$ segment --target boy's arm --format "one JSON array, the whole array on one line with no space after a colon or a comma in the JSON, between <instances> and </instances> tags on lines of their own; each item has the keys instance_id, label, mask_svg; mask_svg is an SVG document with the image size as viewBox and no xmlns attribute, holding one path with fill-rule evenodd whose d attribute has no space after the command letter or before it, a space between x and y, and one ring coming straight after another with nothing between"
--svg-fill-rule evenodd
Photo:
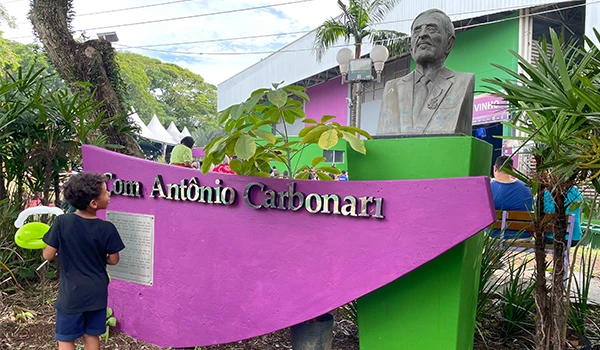
<instances>
[{"instance_id":1,"label":"boy's arm","mask_svg":"<svg viewBox=\"0 0 600 350\"><path fill-rule=\"evenodd\" d=\"M118 251L117 253L111 254L110 253L107 257L107 264L110 265L116 265L119 261L120 257Z\"/></svg>"},{"instance_id":2,"label":"boy's arm","mask_svg":"<svg viewBox=\"0 0 600 350\"><path fill-rule=\"evenodd\" d=\"M44 259L48 260L52 260L56 256L57 250L57 249L49 245L48 245L44 248L43 249L43 255Z\"/></svg>"}]
</instances>

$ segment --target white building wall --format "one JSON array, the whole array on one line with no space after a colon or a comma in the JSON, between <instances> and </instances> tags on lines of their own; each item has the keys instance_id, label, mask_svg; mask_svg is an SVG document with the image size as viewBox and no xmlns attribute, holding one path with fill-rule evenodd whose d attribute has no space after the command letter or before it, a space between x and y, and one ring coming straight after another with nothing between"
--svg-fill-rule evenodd
<instances>
[{"instance_id":1,"label":"white building wall","mask_svg":"<svg viewBox=\"0 0 600 350\"><path fill-rule=\"evenodd\" d=\"M585 25L585 35L593 40L597 44L595 45L600 45L593 31L593 28L596 28L596 30L600 31L600 1L596 0L587 0Z\"/></svg>"},{"instance_id":2,"label":"white building wall","mask_svg":"<svg viewBox=\"0 0 600 350\"><path fill-rule=\"evenodd\" d=\"M236 75L218 85L218 110L222 110L233 104L240 103L249 97L251 92L259 88L271 87L271 83L284 81L287 86L303 79L337 66L335 58L338 50L342 47L353 47L341 41L324 55L322 62L318 63L314 52L310 50L313 46L315 35L313 31ZM400 2L396 10L392 11L380 26L381 29L390 29L405 33L409 33L412 20L420 13L428 9L437 8L447 13L453 21L471 18L528 7L567 1L556 0L552 1L544 0L405 0ZM589 5L588 10L598 11L594 18L588 13L587 18L599 19L600 11L600 5ZM369 52L372 47L368 44L363 47L363 53Z\"/></svg>"}]
</instances>

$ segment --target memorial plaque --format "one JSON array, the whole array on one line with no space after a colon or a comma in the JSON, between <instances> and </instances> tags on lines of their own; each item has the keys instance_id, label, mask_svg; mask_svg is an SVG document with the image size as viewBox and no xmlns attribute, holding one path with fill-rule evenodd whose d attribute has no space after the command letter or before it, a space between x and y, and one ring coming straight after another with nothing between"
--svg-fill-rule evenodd
<instances>
[{"instance_id":1,"label":"memorial plaque","mask_svg":"<svg viewBox=\"0 0 600 350\"><path fill-rule=\"evenodd\" d=\"M120 260L118 264L114 266L107 266L108 273L110 274L111 278L126 281L147 285L153 285L154 245L154 215L147 215L121 212L107 211L106 220L112 222L116 227L125 245L125 249L120 252Z\"/></svg>"}]
</instances>

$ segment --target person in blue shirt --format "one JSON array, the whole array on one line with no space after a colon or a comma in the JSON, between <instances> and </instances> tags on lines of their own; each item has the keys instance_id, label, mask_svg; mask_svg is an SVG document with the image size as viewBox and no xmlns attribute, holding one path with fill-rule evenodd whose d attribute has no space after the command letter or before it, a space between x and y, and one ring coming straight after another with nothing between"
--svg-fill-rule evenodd
<instances>
[{"instance_id":1,"label":"person in blue shirt","mask_svg":"<svg viewBox=\"0 0 600 350\"><path fill-rule=\"evenodd\" d=\"M494 204L495 210L516 211L532 211L532 197L531 190L526 184L521 181L511 177L507 170L512 171L513 167L511 158L507 156L501 156L496 159L494 166L494 180L490 183ZM512 230L506 230L504 234L504 238L527 238L532 237L526 232L520 232ZM498 236L501 232L498 230L493 230L492 236Z\"/></svg>"},{"instance_id":2,"label":"person in blue shirt","mask_svg":"<svg viewBox=\"0 0 600 350\"><path fill-rule=\"evenodd\" d=\"M344 169L343 171L342 169L341 174L338 178L338 181L348 181L348 178L347 173Z\"/></svg>"},{"instance_id":3,"label":"person in blue shirt","mask_svg":"<svg viewBox=\"0 0 600 350\"><path fill-rule=\"evenodd\" d=\"M565 204L567 207L566 213L574 215L574 224L572 242L571 246L575 246L582 238L581 221L581 205L583 198L576 186L572 186L569 190L565 199ZM549 191L545 189L544 196L544 213L555 213L555 203ZM550 245L553 241L553 235L550 233L546 233L546 243ZM566 242L569 238L567 234Z\"/></svg>"},{"instance_id":4,"label":"person in blue shirt","mask_svg":"<svg viewBox=\"0 0 600 350\"><path fill-rule=\"evenodd\" d=\"M64 198L77 211L58 216L42 240L47 244L43 251L43 257L47 260L52 260L57 252L60 263L59 293L55 304L56 316L55 338L58 342L60 350L75 349L74 341L83 336L85 349L100 349L99 336L106 331L106 310L109 278L106 271L106 265L116 265L119 260L119 253L125 247L115 226L110 222L99 219L96 215L97 211L107 209L111 197L106 187L106 177L96 173L82 173L72 177L64 186Z\"/></svg>"}]
</instances>

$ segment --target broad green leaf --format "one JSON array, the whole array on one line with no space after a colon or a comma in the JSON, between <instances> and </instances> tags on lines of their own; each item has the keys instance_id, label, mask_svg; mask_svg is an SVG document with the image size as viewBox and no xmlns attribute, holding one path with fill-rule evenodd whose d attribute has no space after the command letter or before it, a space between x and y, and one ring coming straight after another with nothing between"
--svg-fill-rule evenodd
<instances>
[{"instance_id":1,"label":"broad green leaf","mask_svg":"<svg viewBox=\"0 0 600 350\"><path fill-rule=\"evenodd\" d=\"M307 102L311 101L310 100L309 96L303 91L297 90L292 90L291 93L298 97Z\"/></svg>"},{"instance_id":2,"label":"broad green leaf","mask_svg":"<svg viewBox=\"0 0 600 350\"><path fill-rule=\"evenodd\" d=\"M255 107L259 100L263 97L264 93L265 92L261 93L258 93L254 95L252 95L249 99L244 102L245 109L250 112Z\"/></svg>"},{"instance_id":3,"label":"broad green leaf","mask_svg":"<svg viewBox=\"0 0 600 350\"><path fill-rule=\"evenodd\" d=\"M303 121L303 123L308 124L319 124L316 120L309 118L305 118Z\"/></svg>"},{"instance_id":4,"label":"broad green leaf","mask_svg":"<svg viewBox=\"0 0 600 350\"><path fill-rule=\"evenodd\" d=\"M369 133L359 128L352 126L339 126L338 129L340 129L340 130L352 133L357 133L366 138L370 140L372 137Z\"/></svg>"},{"instance_id":5,"label":"broad green leaf","mask_svg":"<svg viewBox=\"0 0 600 350\"><path fill-rule=\"evenodd\" d=\"M112 308L108 307L106 310L106 317L108 318L112 316L113 315L113 311Z\"/></svg>"},{"instance_id":6,"label":"broad green leaf","mask_svg":"<svg viewBox=\"0 0 600 350\"><path fill-rule=\"evenodd\" d=\"M232 171L233 171L237 174L243 174L243 170L242 163L239 159L232 159L229 164Z\"/></svg>"},{"instance_id":7,"label":"broad green leaf","mask_svg":"<svg viewBox=\"0 0 600 350\"><path fill-rule=\"evenodd\" d=\"M296 120L296 116L293 113L286 109L286 110L283 111L283 115L284 119L287 124L292 125L294 124Z\"/></svg>"},{"instance_id":8,"label":"broad green leaf","mask_svg":"<svg viewBox=\"0 0 600 350\"><path fill-rule=\"evenodd\" d=\"M225 109L225 110L221 112L219 119L219 124L223 124L227 119L230 115L230 113L232 109L234 106L231 106Z\"/></svg>"},{"instance_id":9,"label":"broad green leaf","mask_svg":"<svg viewBox=\"0 0 600 350\"><path fill-rule=\"evenodd\" d=\"M325 115L321 117L321 123L323 123L323 124L330 120L337 118L335 117L337 116L329 115Z\"/></svg>"},{"instance_id":10,"label":"broad green leaf","mask_svg":"<svg viewBox=\"0 0 600 350\"><path fill-rule=\"evenodd\" d=\"M317 157L313 159L311 165L312 167L316 167L319 164L327 160L326 159L325 157Z\"/></svg>"},{"instance_id":11,"label":"broad green leaf","mask_svg":"<svg viewBox=\"0 0 600 350\"><path fill-rule=\"evenodd\" d=\"M311 144L316 143L319 139L322 133L331 129L327 126L323 125L318 125L307 133L301 140L302 145L303 144Z\"/></svg>"},{"instance_id":12,"label":"broad green leaf","mask_svg":"<svg viewBox=\"0 0 600 350\"><path fill-rule=\"evenodd\" d=\"M267 131L261 129L257 129L253 131L257 136L272 144L274 144L276 143L276 139L275 135Z\"/></svg>"},{"instance_id":13,"label":"broad green leaf","mask_svg":"<svg viewBox=\"0 0 600 350\"><path fill-rule=\"evenodd\" d=\"M323 166L316 169L329 173L336 174L341 174L341 170L337 168L329 166Z\"/></svg>"},{"instance_id":14,"label":"broad green leaf","mask_svg":"<svg viewBox=\"0 0 600 350\"><path fill-rule=\"evenodd\" d=\"M329 174L318 170L317 169L316 173L318 177L320 180L329 181L333 180Z\"/></svg>"},{"instance_id":15,"label":"broad green leaf","mask_svg":"<svg viewBox=\"0 0 600 350\"><path fill-rule=\"evenodd\" d=\"M305 117L305 113L303 109L299 108L291 107L293 108L288 108L284 111L287 112L288 112L294 115L296 119L302 119L302 121Z\"/></svg>"},{"instance_id":16,"label":"broad green leaf","mask_svg":"<svg viewBox=\"0 0 600 350\"><path fill-rule=\"evenodd\" d=\"M282 81L278 83L272 83L272 85L274 89L278 89L278 87L282 84L283 84L284 81Z\"/></svg>"},{"instance_id":17,"label":"broad green leaf","mask_svg":"<svg viewBox=\"0 0 600 350\"><path fill-rule=\"evenodd\" d=\"M251 123L255 124L255 125L260 123L261 121L258 115L254 114L251 114L248 118L248 119Z\"/></svg>"},{"instance_id":18,"label":"broad green leaf","mask_svg":"<svg viewBox=\"0 0 600 350\"><path fill-rule=\"evenodd\" d=\"M205 175L210 170L212 163L212 154L208 153L207 153L202 164L201 170Z\"/></svg>"},{"instance_id":19,"label":"broad green leaf","mask_svg":"<svg viewBox=\"0 0 600 350\"><path fill-rule=\"evenodd\" d=\"M328 149L335 146L338 142L338 138L337 131L333 129L330 129L330 130L323 132L319 138L318 144L320 148L324 149Z\"/></svg>"},{"instance_id":20,"label":"broad green leaf","mask_svg":"<svg viewBox=\"0 0 600 350\"><path fill-rule=\"evenodd\" d=\"M115 327L117 321L115 317L112 317L108 318L106 323L107 323L108 326Z\"/></svg>"},{"instance_id":21,"label":"broad green leaf","mask_svg":"<svg viewBox=\"0 0 600 350\"><path fill-rule=\"evenodd\" d=\"M308 171L298 171L295 176L295 179L299 179L304 180L308 179L309 174Z\"/></svg>"},{"instance_id":22,"label":"broad green leaf","mask_svg":"<svg viewBox=\"0 0 600 350\"><path fill-rule=\"evenodd\" d=\"M303 137L307 135L309 132L317 127L316 125L311 125L313 126L308 126L304 128L300 131L298 135L299 137Z\"/></svg>"},{"instance_id":23,"label":"broad green leaf","mask_svg":"<svg viewBox=\"0 0 600 350\"><path fill-rule=\"evenodd\" d=\"M238 139L235 145L235 154L239 157L243 159L249 159L255 154L256 150L256 144L254 140L250 135L244 134Z\"/></svg>"},{"instance_id":24,"label":"broad green leaf","mask_svg":"<svg viewBox=\"0 0 600 350\"><path fill-rule=\"evenodd\" d=\"M243 113L245 108L243 103L238 105L232 106L231 117L231 118L236 120L240 118L240 117Z\"/></svg>"},{"instance_id":25,"label":"broad green leaf","mask_svg":"<svg viewBox=\"0 0 600 350\"><path fill-rule=\"evenodd\" d=\"M267 94L267 98L271 103L279 108L283 107L286 103L287 99L287 95L285 91L281 90L270 90Z\"/></svg>"},{"instance_id":26,"label":"broad green leaf","mask_svg":"<svg viewBox=\"0 0 600 350\"><path fill-rule=\"evenodd\" d=\"M364 143L364 141L360 139L353 134L345 131L342 131L343 139L345 139L350 144L351 148L358 152L362 154L366 154L366 149Z\"/></svg>"}]
</instances>

